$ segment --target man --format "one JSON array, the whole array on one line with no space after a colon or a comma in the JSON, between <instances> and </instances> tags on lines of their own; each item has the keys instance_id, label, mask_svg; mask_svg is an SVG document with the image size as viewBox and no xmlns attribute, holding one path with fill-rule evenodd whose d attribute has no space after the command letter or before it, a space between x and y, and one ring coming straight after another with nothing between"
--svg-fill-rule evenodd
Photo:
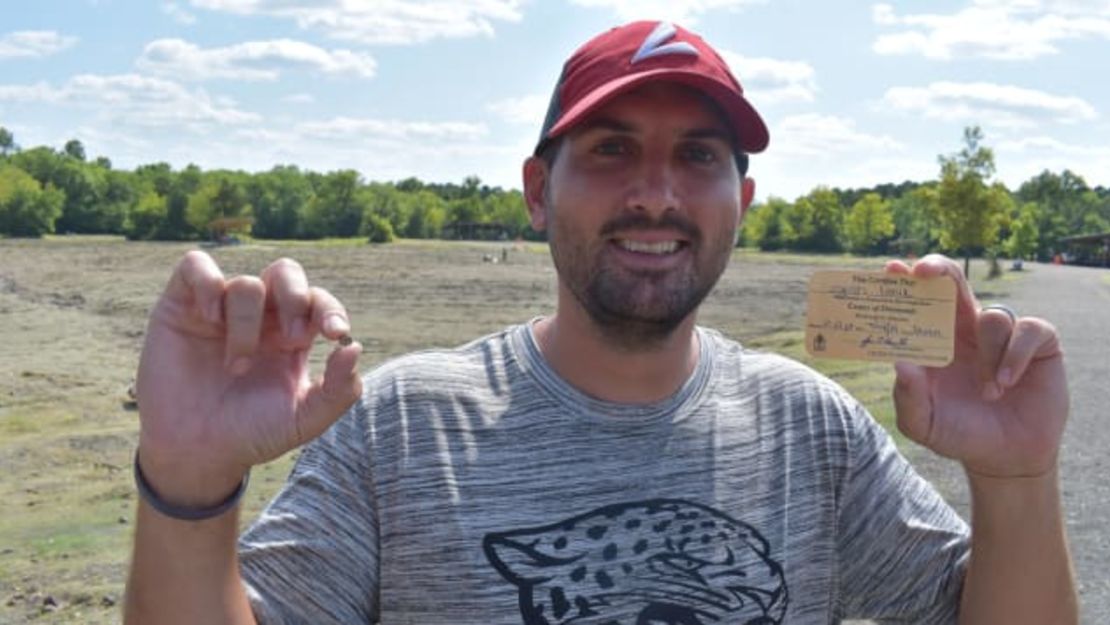
<instances>
[{"instance_id":1,"label":"man","mask_svg":"<svg viewBox=\"0 0 1110 625\"><path fill-rule=\"evenodd\" d=\"M895 392L899 426L909 437L964 464L974 497L971 531L909 467L863 408L832 382L784 358L750 351L695 323L697 308L724 269L755 184L746 175L747 154L765 149L768 131L719 56L695 34L668 24L639 22L606 32L581 47L564 66L536 152L524 165L524 193L534 228L547 231L559 280L556 312L455 349L424 352L387 363L361 380L355 370L359 345L339 343L318 382L308 382L304 355L316 334L339 341L349 330L343 306L287 259L274 263L259 276L225 279L210 257L192 252L181 261L153 312L137 378L142 426L135 470L142 494L126 611L128 623L591 623L828 623L851 617L923 623L1076 623L1076 599L1060 511L1055 462L1068 407L1062 357L1054 329L1044 321L979 307L957 265L941 256L886 266L893 273L954 279L958 289L956 361L941 370L899 364ZM237 545L236 503L250 468L308 442L286 487Z\"/></svg>"}]
</instances>

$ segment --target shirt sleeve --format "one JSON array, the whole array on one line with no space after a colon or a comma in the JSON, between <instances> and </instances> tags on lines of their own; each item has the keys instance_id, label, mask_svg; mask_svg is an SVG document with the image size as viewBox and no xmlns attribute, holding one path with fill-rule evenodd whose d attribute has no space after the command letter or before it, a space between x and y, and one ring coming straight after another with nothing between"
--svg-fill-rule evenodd
<instances>
[{"instance_id":1,"label":"shirt sleeve","mask_svg":"<svg viewBox=\"0 0 1110 625\"><path fill-rule=\"evenodd\" d=\"M956 624L961 591L969 554L969 528L928 482L918 475L898 451L888 435L857 403L853 414L850 467L840 509L838 535L839 581L840 586L838 611L841 618L869 618L883 623Z\"/></svg>"},{"instance_id":2,"label":"shirt sleeve","mask_svg":"<svg viewBox=\"0 0 1110 625\"><path fill-rule=\"evenodd\" d=\"M322 436L306 446L285 486L240 539L239 548L242 577L257 620L264 625L375 623L378 617L378 524L373 503L373 483L369 465L367 430L364 426L365 405L360 401Z\"/></svg>"}]
</instances>

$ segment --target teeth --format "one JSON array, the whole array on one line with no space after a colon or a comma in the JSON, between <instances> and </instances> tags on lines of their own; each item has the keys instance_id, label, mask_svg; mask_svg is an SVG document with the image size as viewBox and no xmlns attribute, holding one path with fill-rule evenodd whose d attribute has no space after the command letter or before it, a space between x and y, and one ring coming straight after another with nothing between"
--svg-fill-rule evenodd
<instances>
[{"instance_id":1,"label":"teeth","mask_svg":"<svg viewBox=\"0 0 1110 625\"><path fill-rule=\"evenodd\" d=\"M675 252L680 244L676 241L647 242L628 240L620 240L619 243L624 249L634 252L652 254L667 254Z\"/></svg>"}]
</instances>

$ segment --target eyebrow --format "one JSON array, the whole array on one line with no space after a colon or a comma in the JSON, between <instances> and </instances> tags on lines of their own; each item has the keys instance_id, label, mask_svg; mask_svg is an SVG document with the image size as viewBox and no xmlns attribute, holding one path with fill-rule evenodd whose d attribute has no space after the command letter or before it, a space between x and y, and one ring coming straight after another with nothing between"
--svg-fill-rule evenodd
<instances>
[{"instance_id":1,"label":"eyebrow","mask_svg":"<svg viewBox=\"0 0 1110 625\"><path fill-rule=\"evenodd\" d=\"M597 130L605 130L624 133L630 133L635 132L636 126L611 118L605 117L594 117L585 121L574 130L575 134L581 134Z\"/></svg>"},{"instance_id":2,"label":"eyebrow","mask_svg":"<svg viewBox=\"0 0 1110 625\"><path fill-rule=\"evenodd\" d=\"M637 132L637 126L613 118L605 117L595 117L584 122L575 130L575 134L582 134L593 131L602 130L629 134ZM682 135L684 139L715 139L731 145L733 136L725 129L713 127L697 127L686 131Z\"/></svg>"}]
</instances>

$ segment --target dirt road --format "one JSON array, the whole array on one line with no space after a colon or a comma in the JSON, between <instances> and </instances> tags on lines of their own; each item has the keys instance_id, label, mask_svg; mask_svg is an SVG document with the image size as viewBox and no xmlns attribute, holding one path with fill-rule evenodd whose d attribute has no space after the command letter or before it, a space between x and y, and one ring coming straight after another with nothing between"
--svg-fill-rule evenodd
<instances>
[{"instance_id":1,"label":"dirt road","mask_svg":"<svg viewBox=\"0 0 1110 625\"><path fill-rule=\"evenodd\" d=\"M1110 624L1110 530L1106 527L1110 516L1110 417L1110 327L1110 270L1035 264L1026 265L1025 276L1011 287L1007 303L1023 315L1034 315L1048 319L1057 326L1063 341L1071 395L1071 411L1062 449L1061 470L1067 528L1078 578L1082 624ZM955 464L936 458L916 447L908 452L918 469L936 485L967 519L968 495L962 474Z\"/></svg>"}]
</instances>

